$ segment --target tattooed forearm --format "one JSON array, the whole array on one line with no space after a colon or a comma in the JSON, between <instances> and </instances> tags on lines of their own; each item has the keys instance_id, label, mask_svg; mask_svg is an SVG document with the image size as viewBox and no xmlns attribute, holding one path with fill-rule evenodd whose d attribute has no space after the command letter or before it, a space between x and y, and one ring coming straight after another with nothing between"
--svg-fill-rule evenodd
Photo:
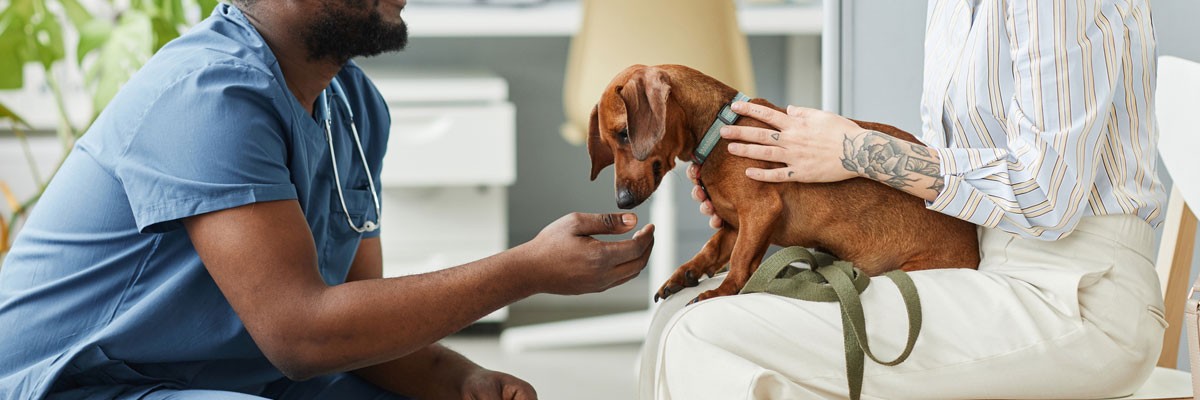
<instances>
[{"instance_id":1,"label":"tattooed forearm","mask_svg":"<svg viewBox=\"0 0 1200 400\"><path fill-rule=\"evenodd\" d=\"M866 131L856 135L847 135L844 141L842 163L843 167L862 176L881 182L890 186L925 198L928 193L919 193L914 184L933 191L934 196L944 188L944 180L942 176L938 156L923 146L895 138L877 131Z\"/></svg>"}]
</instances>

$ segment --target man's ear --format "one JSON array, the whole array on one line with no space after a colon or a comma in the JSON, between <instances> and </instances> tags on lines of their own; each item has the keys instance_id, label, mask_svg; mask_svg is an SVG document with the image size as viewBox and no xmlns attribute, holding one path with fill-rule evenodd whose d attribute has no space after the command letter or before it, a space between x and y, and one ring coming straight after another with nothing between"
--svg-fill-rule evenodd
<instances>
[{"instance_id":1,"label":"man's ear","mask_svg":"<svg viewBox=\"0 0 1200 400\"><path fill-rule=\"evenodd\" d=\"M590 117L587 146L592 165L591 174L591 181L595 180L599 172L614 162L612 150L600 139L600 132L598 122L598 105L593 107Z\"/></svg>"},{"instance_id":2,"label":"man's ear","mask_svg":"<svg viewBox=\"0 0 1200 400\"><path fill-rule=\"evenodd\" d=\"M671 88L669 76L657 67L646 67L626 83L621 92L627 111L627 119L630 139L634 156L637 160L642 161L648 158L653 149L665 134L665 121L667 113L667 102Z\"/></svg>"}]
</instances>

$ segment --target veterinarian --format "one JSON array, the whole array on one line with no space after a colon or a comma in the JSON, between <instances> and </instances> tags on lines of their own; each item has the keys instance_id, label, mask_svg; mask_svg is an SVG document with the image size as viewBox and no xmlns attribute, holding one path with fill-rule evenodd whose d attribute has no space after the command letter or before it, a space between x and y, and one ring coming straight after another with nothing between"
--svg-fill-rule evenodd
<instances>
[{"instance_id":1,"label":"veterinarian","mask_svg":"<svg viewBox=\"0 0 1200 400\"><path fill-rule=\"evenodd\" d=\"M635 214L571 214L548 225L534 240L492 257L434 273L381 280L380 226L389 223L379 209L378 179L391 121L385 103L367 77L349 59L403 48L408 34L400 16L405 0L236 0L163 48L126 84L71 153L24 226L0 273L0 399L112 399L358 399L413 398L534 399L537 395L527 382L503 373L485 369L435 342L494 310L535 293L577 294L601 291L631 279L644 267L653 242L652 225L639 230L629 241L604 242L589 235L630 232L636 225Z\"/></svg>"},{"instance_id":2,"label":"veterinarian","mask_svg":"<svg viewBox=\"0 0 1200 400\"><path fill-rule=\"evenodd\" d=\"M1129 395L1149 376L1159 354L1164 327L1162 300L1153 264L1154 228L1160 224L1166 195L1155 170L1156 140L1154 113L1155 37L1148 0L1090 2L930 0L928 11L920 147L864 130L843 117L818 110L790 107L785 114L747 103L734 104L736 113L766 122L776 129L728 127L722 133L732 154L781 163L780 169L745 171L749 178L769 182L831 182L858 177L871 178L926 200L927 208L978 224L982 261L977 270L943 269L910 273L919 290L924 321L914 352L906 362L889 368L867 360L862 397L894 399L1045 398L1108 398ZM723 297L684 307L685 303L721 281L712 278L667 300L655 317L642 363L641 396L645 399L796 399L845 398L848 391L839 306L764 294ZM862 296L871 351L889 360L903 350L908 324L900 295L890 280L875 277ZM700 189L692 191L703 212L712 216L712 208Z\"/></svg>"}]
</instances>

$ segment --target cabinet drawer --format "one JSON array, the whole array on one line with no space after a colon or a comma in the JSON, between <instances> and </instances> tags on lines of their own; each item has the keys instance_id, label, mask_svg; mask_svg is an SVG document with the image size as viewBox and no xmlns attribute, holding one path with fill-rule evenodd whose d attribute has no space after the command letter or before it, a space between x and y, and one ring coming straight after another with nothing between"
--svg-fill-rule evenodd
<instances>
[{"instance_id":1,"label":"cabinet drawer","mask_svg":"<svg viewBox=\"0 0 1200 400\"><path fill-rule=\"evenodd\" d=\"M509 185L515 180L515 110L511 102L453 105L425 107L391 104L392 124L387 154L384 160L381 180L383 186L484 185Z\"/></svg>"},{"instance_id":2,"label":"cabinet drawer","mask_svg":"<svg viewBox=\"0 0 1200 400\"><path fill-rule=\"evenodd\" d=\"M502 187L440 187L394 188L382 190L382 232L381 239L385 245L460 240L494 240L504 245L507 238L507 206L506 189Z\"/></svg>"},{"instance_id":3,"label":"cabinet drawer","mask_svg":"<svg viewBox=\"0 0 1200 400\"><path fill-rule=\"evenodd\" d=\"M456 187L396 188L385 188L383 195L383 230L380 238L386 275L391 276L408 275L433 271L488 257L506 249L507 242L506 193L503 187Z\"/></svg>"}]
</instances>

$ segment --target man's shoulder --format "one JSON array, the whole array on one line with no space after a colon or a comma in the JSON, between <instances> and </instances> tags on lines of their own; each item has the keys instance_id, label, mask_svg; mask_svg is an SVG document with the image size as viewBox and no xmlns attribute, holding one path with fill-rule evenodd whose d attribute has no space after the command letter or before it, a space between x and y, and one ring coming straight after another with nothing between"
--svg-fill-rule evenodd
<instances>
[{"instance_id":1,"label":"man's shoulder","mask_svg":"<svg viewBox=\"0 0 1200 400\"><path fill-rule=\"evenodd\" d=\"M205 75L205 81L232 79L251 80L274 86L277 61L263 39L236 8L222 3L210 16L181 36L170 42L157 52L131 79L130 83L166 88L195 75Z\"/></svg>"}]
</instances>

